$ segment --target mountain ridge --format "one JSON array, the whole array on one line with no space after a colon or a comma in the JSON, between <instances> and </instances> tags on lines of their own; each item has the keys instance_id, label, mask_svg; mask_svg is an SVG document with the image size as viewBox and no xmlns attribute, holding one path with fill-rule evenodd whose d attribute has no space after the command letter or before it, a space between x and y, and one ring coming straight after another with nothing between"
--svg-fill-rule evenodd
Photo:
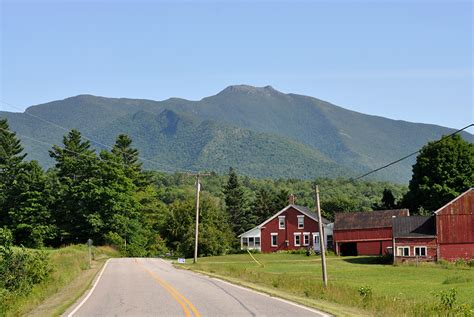
<instances>
[{"instance_id":1,"label":"mountain ridge","mask_svg":"<svg viewBox=\"0 0 474 317\"><path fill-rule=\"evenodd\" d=\"M318 176L341 176L336 167L347 174L361 173L380 166L419 149L425 143L455 130L437 125L390 119L349 110L314 97L281 92L270 86L258 87L247 85L231 85L214 95L195 101L174 97L159 101L147 99L111 98L84 94L29 107L22 113L0 112L0 116L8 118L13 129L26 136L40 137L41 141L60 142L65 131L34 119L31 115L39 117L68 129L77 128L86 135L109 144L114 141L108 130L120 133L134 131L131 136L141 152L147 153L147 147L166 146L163 157L155 153L148 153L159 160L164 158L181 169L193 160L200 163L195 168L206 168L223 171L228 162L234 162L236 168L244 170L248 175L274 178L287 177L312 178ZM400 163L397 167L378 174L376 178L406 183L411 174L412 159ZM26 149L30 151L30 158L39 160L44 166L52 166L41 149L25 139ZM183 162L169 160L168 147L180 152L165 135L178 137L173 141L187 148L183 153ZM261 173L245 165L260 166L258 162L238 156L244 152L264 160L266 156L273 157ZM282 156L287 164L292 165L290 157L295 161L305 162L309 170L305 173L300 169L295 173L278 162L278 155ZM152 124L161 125L166 115L178 120L175 126L168 125L167 130L155 131ZM255 153L226 148L226 144L220 143L217 134L230 146L253 148ZM207 145L207 151L200 153L193 150L193 143ZM144 125L149 129L131 130L129 123ZM150 130L161 143L153 145L153 139L149 138ZM228 161L216 160L211 156L218 153ZM472 142L474 136L463 132L464 137ZM149 121L147 117L157 116L162 121ZM318 163L328 169L329 173L318 168ZM139 121L134 120L133 115L141 113ZM150 144L144 143L139 139L146 139ZM107 134L108 138L102 138L100 134ZM239 136L234 141L230 135ZM258 147L258 141L266 146ZM183 120L191 120L186 125ZM190 132L199 133L196 137ZM243 129L239 134L237 128Z\"/></svg>"}]
</instances>

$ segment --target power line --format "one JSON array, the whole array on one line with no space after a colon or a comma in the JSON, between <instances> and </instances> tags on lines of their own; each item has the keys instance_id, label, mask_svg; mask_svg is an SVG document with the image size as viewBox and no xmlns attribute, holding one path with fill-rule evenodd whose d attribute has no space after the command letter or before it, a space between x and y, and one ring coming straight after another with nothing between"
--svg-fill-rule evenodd
<instances>
[{"instance_id":1,"label":"power line","mask_svg":"<svg viewBox=\"0 0 474 317\"><path fill-rule=\"evenodd\" d=\"M144 162L148 162L155 165L160 166L160 170L166 171L162 167L172 168L175 172L190 173L196 173L197 171L192 170L188 170L174 167L170 165L158 162L145 158L141 156L137 156L137 158ZM68 132L72 130L62 126L43 118L29 113L25 111L22 113L39 120L49 124L64 131ZM91 142L111 150L114 148L109 145L100 142L88 137L82 133L81 136L85 139ZM19 110L24 110L19 107L7 102L0 100L1 103L8 105ZM23 135L22 137L32 139L34 138L28 137ZM35 140L41 142L43 141Z\"/></svg>"},{"instance_id":2,"label":"power line","mask_svg":"<svg viewBox=\"0 0 474 317\"><path fill-rule=\"evenodd\" d=\"M354 178L351 178L345 182L351 182L356 181L374 173L384 169L402 161L412 156L421 152L422 148L420 148L420 149L401 158L389 163L385 165L370 171ZM471 123L463 128L458 130L448 135L444 136L440 139L432 143L431 145L434 145L439 143L446 139L467 129L474 126L474 124ZM340 184L327 188L325 188L325 192L341 186L341 184Z\"/></svg>"},{"instance_id":3,"label":"power line","mask_svg":"<svg viewBox=\"0 0 474 317\"><path fill-rule=\"evenodd\" d=\"M15 132L13 132L16 135L20 136L22 138L28 139L41 144L48 145L49 147L53 147L54 145L34 138ZM97 156L89 155L82 153L77 152L66 148L60 148L64 151L81 156L86 158L90 158L94 159L98 157ZM117 166L126 167L125 163L121 163L110 161L106 163L109 163ZM0 130L4 131L8 133L13 133L9 129L0 128ZM177 171L165 170L161 170L163 171L172 173Z\"/></svg>"},{"instance_id":4,"label":"power line","mask_svg":"<svg viewBox=\"0 0 474 317\"><path fill-rule=\"evenodd\" d=\"M361 179L379 171L389 167L406 159L418 153L422 150L420 149L403 157L380 167L358 176L354 178L350 178L347 182L352 182ZM182 169L177 169L169 165L161 163L141 157L138 157L140 160L152 163L161 166L166 166L181 172L188 173L196 173L197 171L186 170ZM23 113L30 116L69 132L70 130L55 123L38 116L29 113L25 111ZM467 129L474 126L474 124L469 124L469 125L450 134L441 138L433 143L433 145L438 143L446 139ZM92 142L107 148L112 149L111 145L107 145L92 139L84 135L83 136L84 138ZM0 102L20 110L24 110L23 109L2 100ZM330 190L340 186L340 185L330 187L324 190Z\"/></svg>"}]
</instances>

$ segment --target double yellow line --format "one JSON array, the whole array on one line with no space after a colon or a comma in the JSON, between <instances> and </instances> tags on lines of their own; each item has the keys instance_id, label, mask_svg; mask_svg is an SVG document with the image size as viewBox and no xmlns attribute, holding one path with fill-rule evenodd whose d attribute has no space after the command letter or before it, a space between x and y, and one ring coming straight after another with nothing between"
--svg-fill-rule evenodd
<instances>
[{"instance_id":1,"label":"double yellow line","mask_svg":"<svg viewBox=\"0 0 474 317\"><path fill-rule=\"evenodd\" d=\"M180 304L186 317L200 317L199 313L192 303L174 288L155 273L139 263L137 259L135 259L135 263L139 265L160 285Z\"/></svg>"}]
</instances>

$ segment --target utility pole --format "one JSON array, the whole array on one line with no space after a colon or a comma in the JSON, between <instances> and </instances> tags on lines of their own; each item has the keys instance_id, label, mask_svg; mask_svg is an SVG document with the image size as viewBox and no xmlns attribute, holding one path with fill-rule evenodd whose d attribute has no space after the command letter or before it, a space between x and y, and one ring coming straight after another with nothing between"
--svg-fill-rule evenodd
<instances>
[{"instance_id":1,"label":"utility pole","mask_svg":"<svg viewBox=\"0 0 474 317\"><path fill-rule=\"evenodd\" d=\"M195 243L194 256L193 263L197 263L198 251L198 246L199 226L199 200L201 187L200 182L200 177L210 175L210 174L201 173L198 173L194 174L188 174L196 176L196 190L195 203L196 213L195 234Z\"/></svg>"},{"instance_id":2,"label":"utility pole","mask_svg":"<svg viewBox=\"0 0 474 317\"><path fill-rule=\"evenodd\" d=\"M316 204L318 219L319 230L320 242L321 260L322 262L322 271L324 287L326 288L328 279L327 278L326 262L325 251L325 240L322 221L320 206L319 193L319 188L317 184L315 187L316 200Z\"/></svg>"}]
</instances>

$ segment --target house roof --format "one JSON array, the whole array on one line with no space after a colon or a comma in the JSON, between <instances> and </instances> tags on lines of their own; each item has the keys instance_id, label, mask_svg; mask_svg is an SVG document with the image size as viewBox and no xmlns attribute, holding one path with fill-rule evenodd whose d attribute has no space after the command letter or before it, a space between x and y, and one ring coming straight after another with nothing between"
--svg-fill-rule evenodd
<instances>
[{"instance_id":1,"label":"house roof","mask_svg":"<svg viewBox=\"0 0 474 317\"><path fill-rule=\"evenodd\" d=\"M397 217L393 219L393 234L394 238L428 238L436 236L436 224L435 217L431 216L411 216L407 217Z\"/></svg>"},{"instance_id":2,"label":"house roof","mask_svg":"<svg viewBox=\"0 0 474 317\"><path fill-rule=\"evenodd\" d=\"M395 210L383 210L379 211L359 212L336 213L335 215L334 230L368 229L375 228L381 228L392 227L392 216L399 217L409 216L409 209L397 209Z\"/></svg>"},{"instance_id":3,"label":"house roof","mask_svg":"<svg viewBox=\"0 0 474 317\"><path fill-rule=\"evenodd\" d=\"M448 206L456 201L467 194L472 191L474 191L474 188L470 188L463 193L458 196L454 199L449 202L440 208L436 211L435 210L434 214L437 214Z\"/></svg>"},{"instance_id":4,"label":"house roof","mask_svg":"<svg viewBox=\"0 0 474 317\"><path fill-rule=\"evenodd\" d=\"M239 237L240 237L246 233L257 228L260 228L284 212L291 208L293 208L317 222L318 220L317 214L308 208L304 206L290 204L269 218L259 225L245 232L238 236ZM321 216L323 225L327 225L331 222L327 219Z\"/></svg>"}]
</instances>

